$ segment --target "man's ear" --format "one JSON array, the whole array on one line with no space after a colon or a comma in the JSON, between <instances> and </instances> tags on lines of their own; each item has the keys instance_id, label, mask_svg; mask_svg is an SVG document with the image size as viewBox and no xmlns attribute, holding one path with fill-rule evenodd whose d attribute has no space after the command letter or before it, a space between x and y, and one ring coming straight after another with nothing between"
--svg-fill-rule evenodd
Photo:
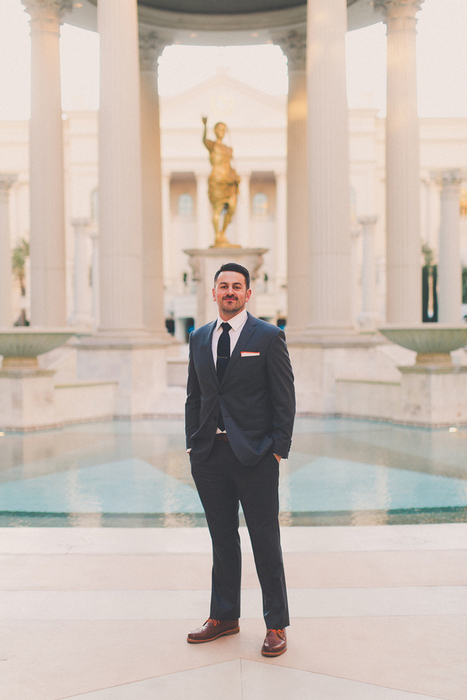
<instances>
[{"instance_id":1,"label":"man's ear","mask_svg":"<svg viewBox=\"0 0 467 700\"><path fill-rule=\"evenodd\" d=\"M250 289L248 290L247 291L246 298L246 302L248 302L251 296L252 290Z\"/></svg>"},{"instance_id":2,"label":"man's ear","mask_svg":"<svg viewBox=\"0 0 467 700\"><path fill-rule=\"evenodd\" d=\"M215 287L214 289L213 287L212 292L213 301L216 301L216 296Z\"/></svg>"}]
</instances>

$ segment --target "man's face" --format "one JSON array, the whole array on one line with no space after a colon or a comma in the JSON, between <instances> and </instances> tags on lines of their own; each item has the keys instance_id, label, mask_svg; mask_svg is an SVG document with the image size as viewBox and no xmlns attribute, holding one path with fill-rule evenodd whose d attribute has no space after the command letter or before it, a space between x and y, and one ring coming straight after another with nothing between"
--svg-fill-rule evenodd
<instances>
[{"instance_id":1,"label":"man's face","mask_svg":"<svg viewBox=\"0 0 467 700\"><path fill-rule=\"evenodd\" d=\"M214 300L218 305L221 318L225 320L236 315L244 309L247 301L251 298L251 289L247 290L245 277L240 273L232 271L223 271L218 277L215 286L212 291Z\"/></svg>"}]
</instances>

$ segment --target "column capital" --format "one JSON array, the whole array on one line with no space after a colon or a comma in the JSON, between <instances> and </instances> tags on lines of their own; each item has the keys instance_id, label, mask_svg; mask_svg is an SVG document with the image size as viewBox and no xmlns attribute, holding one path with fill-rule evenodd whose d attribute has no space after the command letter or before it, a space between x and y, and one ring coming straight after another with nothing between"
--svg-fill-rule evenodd
<instances>
[{"instance_id":1,"label":"column capital","mask_svg":"<svg viewBox=\"0 0 467 700\"><path fill-rule=\"evenodd\" d=\"M73 4L72 0L21 0L25 8L25 12L30 15L30 22L31 30L58 32L62 20L63 13L72 11Z\"/></svg>"},{"instance_id":2,"label":"column capital","mask_svg":"<svg viewBox=\"0 0 467 700\"><path fill-rule=\"evenodd\" d=\"M17 175L12 173L0 173L0 191L8 191L13 184L17 181Z\"/></svg>"},{"instance_id":3,"label":"column capital","mask_svg":"<svg viewBox=\"0 0 467 700\"><path fill-rule=\"evenodd\" d=\"M84 218L72 218L71 223L76 232L81 231L89 227L91 220L90 218L86 218L82 217Z\"/></svg>"},{"instance_id":4,"label":"column capital","mask_svg":"<svg viewBox=\"0 0 467 700\"><path fill-rule=\"evenodd\" d=\"M432 180L439 186L443 188L452 187L458 188L462 184L463 180L467 179L467 172L460 169L453 169L449 170L432 171L431 176Z\"/></svg>"},{"instance_id":5,"label":"column capital","mask_svg":"<svg viewBox=\"0 0 467 700\"><path fill-rule=\"evenodd\" d=\"M395 22L401 28L409 28L416 23L416 14L419 11L424 0L375 0L374 7L382 9L384 18L383 19L387 24L391 23L393 26Z\"/></svg>"},{"instance_id":6,"label":"column capital","mask_svg":"<svg viewBox=\"0 0 467 700\"><path fill-rule=\"evenodd\" d=\"M163 35L148 25L138 24L139 36L139 46L140 68L145 71L157 71L157 62L165 47L171 43L171 38Z\"/></svg>"},{"instance_id":7,"label":"column capital","mask_svg":"<svg viewBox=\"0 0 467 700\"><path fill-rule=\"evenodd\" d=\"M369 216L364 216L358 217L358 222L363 228L372 232L374 227L376 224L378 220L378 216L374 215L367 215Z\"/></svg>"},{"instance_id":8,"label":"column capital","mask_svg":"<svg viewBox=\"0 0 467 700\"><path fill-rule=\"evenodd\" d=\"M306 26L303 27L291 30L285 34L277 35L273 36L274 43L280 46L283 52L286 56L288 60L288 66L289 70L306 70L306 55L307 37Z\"/></svg>"}]
</instances>

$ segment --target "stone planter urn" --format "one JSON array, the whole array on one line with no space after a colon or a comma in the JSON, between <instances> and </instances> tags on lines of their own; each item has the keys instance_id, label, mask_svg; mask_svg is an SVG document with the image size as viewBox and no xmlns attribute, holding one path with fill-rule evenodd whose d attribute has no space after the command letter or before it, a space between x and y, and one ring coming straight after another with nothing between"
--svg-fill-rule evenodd
<instances>
[{"instance_id":1,"label":"stone planter urn","mask_svg":"<svg viewBox=\"0 0 467 700\"><path fill-rule=\"evenodd\" d=\"M38 356L62 345L75 334L75 330L62 328L58 329L43 329L32 327L16 327L12 328L0 328L0 353L3 357L2 370L38 370Z\"/></svg>"},{"instance_id":2,"label":"stone planter urn","mask_svg":"<svg viewBox=\"0 0 467 700\"><path fill-rule=\"evenodd\" d=\"M386 326L379 329L382 334L393 342L403 347L417 352L416 366L437 366L448 367L452 366L451 352L467 345L467 326L453 326L445 324L434 323L432 324L421 324L417 326Z\"/></svg>"},{"instance_id":3,"label":"stone planter urn","mask_svg":"<svg viewBox=\"0 0 467 700\"><path fill-rule=\"evenodd\" d=\"M467 366L456 366L452 363L451 352L467 344L467 326L455 326L433 323L414 326L388 326L381 328L380 332L393 342L418 353L415 364L398 368L401 373L400 396L400 413L399 418L400 422L430 427L441 427L467 424Z\"/></svg>"}]
</instances>

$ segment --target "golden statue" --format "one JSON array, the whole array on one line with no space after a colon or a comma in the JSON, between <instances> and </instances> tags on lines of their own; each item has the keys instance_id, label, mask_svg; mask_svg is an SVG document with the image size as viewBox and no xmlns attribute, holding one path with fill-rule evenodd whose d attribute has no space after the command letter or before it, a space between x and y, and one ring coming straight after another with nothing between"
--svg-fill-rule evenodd
<instances>
[{"instance_id":1,"label":"golden statue","mask_svg":"<svg viewBox=\"0 0 467 700\"><path fill-rule=\"evenodd\" d=\"M207 127L207 117L203 117L202 121L204 125L203 143L209 151L212 170L208 180L208 195L213 208L213 222L215 233L214 247L242 247L237 245L230 244L225 234L226 229L231 220L236 208L240 178L236 172L231 166L231 161L234 150L221 142L226 132L226 125L221 122L215 124L214 129L216 141L206 139ZM219 230L220 218L223 212L224 216L221 230Z\"/></svg>"}]
</instances>

